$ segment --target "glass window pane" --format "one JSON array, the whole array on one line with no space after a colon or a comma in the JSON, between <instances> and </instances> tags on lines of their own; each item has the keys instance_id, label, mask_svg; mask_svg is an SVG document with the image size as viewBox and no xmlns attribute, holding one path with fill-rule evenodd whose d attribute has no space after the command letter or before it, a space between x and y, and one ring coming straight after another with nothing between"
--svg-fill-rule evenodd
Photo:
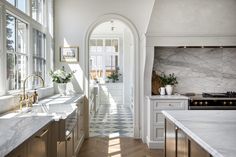
<instances>
[{"instance_id":1,"label":"glass window pane","mask_svg":"<svg viewBox=\"0 0 236 157\"><path fill-rule=\"evenodd\" d=\"M17 8L26 13L27 4L27 0L17 0Z\"/></svg>"},{"instance_id":2,"label":"glass window pane","mask_svg":"<svg viewBox=\"0 0 236 157\"><path fill-rule=\"evenodd\" d=\"M17 41L17 52L21 53L25 53L28 51L26 51L27 35L27 25L19 20L17 20L17 34L18 32Z\"/></svg>"},{"instance_id":3,"label":"glass window pane","mask_svg":"<svg viewBox=\"0 0 236 157\"><path fill-rule=\"evenodd\" d=\"M9 90L13 90L16 89L16 85L15 81L16 83L15 78L16 80L15 72L15 68L16 64L15 59L15 55L11 54L7 54L7 78L8 86Z\"/></svg>"},{"instance_id":4,"label":"glass window pane","mask_svg":"<svg viewBox=\"0 0 236 157\"><path fill-rule=\"evenodd\" d=\"M90 46L96 46L96 40L92 39L90 41Z\"/></svg>"},{"instance_id":5,"label":"glass window pane","mask_svg":"<svg viewBox=\"0 0 236 157\"><path fill-rule=\"evenodd\" d=\"M35 57L33 61L34 69L34 74L37 75L38 75L44 78L45 76L45 60L36 58ZM33 85L33 87L37 87L42 83L39 81L42 81L38 78L34 78Z\"/></svg>"},{"instance_id":6,"label":"glass window pane","mask_svg":"<svg viewBox=\"0 0 236 157\"><path fill-rule=\"evenodd\" d=\"M43 23L43 0L32 0L32 18L39 22L39 23Z\"/></svg>"},{"instance_id":7,"label":"glass window pane","mask_svg":"<svg viewBox=\"0 0 236 157\"><path fill-rule=\"evenodd\" d=\"M111 40L110 39L106 39L105 42L105 46L111 46Z\"/></svg>"},{"instance_id":8,"label":"glass window pane","mask_svg":"<svg viewBox=\"0 0 236 157\"><path fill-rule=\"evenodd\" d=\"M113 39L112 42L113 52L118 52L118 40L117 39Z\"/></svg>"},{"instance_id":9,"label":"glass window pane","mask_svg":"<svg viewBox=\"0 0 236 157\"><path fill-rule=\"evenodd\" d=\"M39 31L34 29L33 32L33 52L34 56L36 56L44 58L45 56L45 51L46 45L45 41L46 43L46 38L44 34Z\"/></svg>"},{"instance_id":10,"label":"glass window pane","mask_svg":"<svg viewBox=\"0 0 236 157\"><path fill-rule=\"evenodd\" d=\"M19 89L23 88L23 82L27 75L27 57L22 55L17 55L17 62L16 75L17 89Z\"/></svg>"},{"instance_id":11,"label":"glass window pane","mask_svg":"<svg viewBox=\"0 0 236 157\"><path fill-rule=\"evenodd\" d=\"M98 39L97 42L97 46L103 46L103 40Z\"/></svg>"},{"instance_id":12,"label":"glass window pane","mask_svg":"<svg viewBox=\"0 0 236 157\"><path fill-rule=\"evenodd\" d=\"M7 41L6 42L7 50L11 51L15 51L15 38L16 34L15 25L16 20L15 17L11 16L10 14L6 14L6 33L7 39L6 39Z\"/></svg>"}]
</instances>

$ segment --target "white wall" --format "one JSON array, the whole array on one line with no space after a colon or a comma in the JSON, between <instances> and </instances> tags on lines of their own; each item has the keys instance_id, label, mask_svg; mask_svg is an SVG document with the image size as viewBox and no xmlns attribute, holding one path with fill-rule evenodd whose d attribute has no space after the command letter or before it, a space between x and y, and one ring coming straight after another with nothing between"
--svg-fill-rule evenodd
<instances>
[{"instance_id":1,"label":"white wall","mask_svg":"<svg viewBox=\"0 0 236 157\"><path fill-rule=\"evenodd\" d=\"M123 70L123 74L124 98L124 104L126 105L130 105L132 104L131 100L133 99L133 94L132 96L134 83L133 81L134 77L134 57L134 43L133 39L132 34L128 28L124 29L124 33L123 37L124 41L124 45L123 62L124 62L123 65L124 66ZM131 108L133 107L131 106L130 106Z\"/></svg>"},{"instance_id":2,"label":"white wall","mask_svg":"<svg viewBox=\"0 0 236 157\"><path fill-rule=\"evenodd\" d=\"M84 74L88 72L85 71L85 56L84 52L85 52L84 42L87 30L92 23L97 20L100 16L111 13L119 14L129 19L136 27L140 34L145 34L150 17L152 8L155 0L121 0L117 1L111 0L101 0L97 1L91 0L56 0L55 3L55 54L56 52L55 58L56 68L60 68L63 64L67 69L77 70L73 84L76 91L79 92L84 90L85 82L83 79ZM67 64L59 62L59 47L62 46L80 46L80 55L78 64Z\"/></svg>"}]
</instances>

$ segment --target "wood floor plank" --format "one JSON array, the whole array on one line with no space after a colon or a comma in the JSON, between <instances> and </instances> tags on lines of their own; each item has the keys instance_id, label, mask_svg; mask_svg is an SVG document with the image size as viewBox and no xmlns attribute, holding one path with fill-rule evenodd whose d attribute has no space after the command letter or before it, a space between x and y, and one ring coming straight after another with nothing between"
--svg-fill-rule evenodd
<instances>
[{"instance_id":1,"label":"wood floor plank","mask_svg":"<svg viewBox=\"0 0 236 157\"><path fill-rule=\"evenodd\" d=\"M140 140L135 139L127 137L116 137L112 138L106 137L91 137L85 141L78 155L78 157L163 157L163 150L152 150L148 149L147 145L142 143L142 141Z\"/></svg>"}]
</instances>

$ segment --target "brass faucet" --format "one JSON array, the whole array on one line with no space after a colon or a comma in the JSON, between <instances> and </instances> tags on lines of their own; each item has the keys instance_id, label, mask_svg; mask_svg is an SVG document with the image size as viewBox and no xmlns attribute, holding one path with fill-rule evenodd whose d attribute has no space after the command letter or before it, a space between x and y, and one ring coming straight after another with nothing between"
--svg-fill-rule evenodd
<instances>
[{"instance_id":1,"label":"brass faucet","mask_svg":"<svg viewBox=\"0 0 236 157\"><path fill-rule=\"evenodd\" d=\"M27 98L30 102L28 95L26 94L26 90L25 87L26 89L25 85L26 87L26 82L29 78L33 77L37 77L40 78L40 79L42 83L42 87L46 86L45 85L45 82L43 78L42 77L38 75L33 74L28 76L24 79L23 84L23 92L20 104L20 108L22 108L23 101L27 100ZM34 101L33 103L35 103Z\"/></svg>"}]
</instances>

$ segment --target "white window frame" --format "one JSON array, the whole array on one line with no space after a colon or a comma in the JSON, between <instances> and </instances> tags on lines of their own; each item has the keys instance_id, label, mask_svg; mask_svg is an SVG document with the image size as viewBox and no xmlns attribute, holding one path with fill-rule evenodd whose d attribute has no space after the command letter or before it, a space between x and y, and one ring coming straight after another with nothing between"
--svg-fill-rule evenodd
<instances>
[{"instance_id":1,"label":"white window frame","mask_svg":"<svg viewBox=\"0 0 236 157\"><path fill-rule=\"evenodd\" d=\"M27 36L27 40L25 41L26 47L25 53L22 53L18 51L18 41L17 37L18 33L17 22L18 20L26 24L27 25L27 29L26 34L28 37L28 35L29 33L28 23L20 18L16 16L7 10L6 11L5 17L7 13L8 14L14 17L15 19L15 50L13 51L8 51L6 48L6 55L11 54L17 56L22 56L26 57L27 60L29 60L29 51L28 47L29 42L28 38ZM12 90L7 87L7 88L10 93L21 90L18 86L19 86L17 82L16 85L17 83L17 88L13 90ZM14 72L15 71L19 68L18 66L20 65L16 65ZM28 71L30 70L26 69L25 69L26 71L26 75L28 75ZM18 77L17 74L15 74L16 76L14 77ZM28 65L25 66L28 67ZM4 40L6 40L5 38ZM16 80L18 80L17 78ZM6 30L6 27L5 28Z\"/></svg>"},{"instance_id":2,"label":"white window frame","mask_svg":"<svg viewBox=\"0 0 236 157\"><path fill-rule=\"evenodd\" d=\"M48 59L51 59L46 61L46 69L51 70L49 69L53 69L53 63L54 47L51 46L54 45L53 32L51 30L53 26L48 26L47 24L49 19L48 16L44 16L44 18L43 20L44 24L41 24L33 19L32 17L31 0L28 0L28 12L26 13L23 12L19 9L12 5L8 2L5 0L4 1L0 1L0 30L2 33L0 35L0 73L2 79L0 79L0 96L15 94L16 94L22 91L21 90L9 91L7 85L7 69L6 71L7 66L6 57L7 57L6 42L6 13L8 12L15 17L26 23L28 27L28 36L27 49L29 53L28 54L28 75L33 74L33 59L32 48L33 28L38 30L44 34L46 35L46 54L45 59L50 58ZM53 14L53 10L51 11L49 7L47 7L52 5L54 0L44 0L44 14L45 15L45 13L49 13ZM45 75L45 82L46 88L53 88L53 84L50 79L50 77ZM29 81L31 85L33 83ZM48 73L48 71L45 72Z\"/></svg>"}]
</instances>

